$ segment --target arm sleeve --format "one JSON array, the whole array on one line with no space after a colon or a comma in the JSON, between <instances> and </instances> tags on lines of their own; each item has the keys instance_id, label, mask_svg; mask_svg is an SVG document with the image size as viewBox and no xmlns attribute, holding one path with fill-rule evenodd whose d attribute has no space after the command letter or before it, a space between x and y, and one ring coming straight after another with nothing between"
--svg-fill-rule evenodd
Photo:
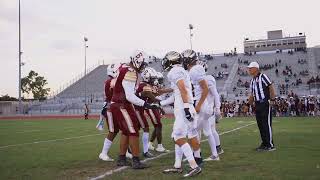
<instances>
[{"instance_id":1,"label":"arm sleeve","mask_svg":"<svg viewBox=\"0 0 320 180\"><path fill-rule=\"evenodd\" d=\"M122 83L122 85L124 89L126 97L127 100L131 103L138 106L143 106L145 102L146 101L144 101L136 96L135 93L135 82L131 81L123 80Z\"/></svg>"},{"instance_id":2,"label":"arm sleeve","mask_svg":"<svg viewBox=\"0 0 320 180\"><path fill-rule=\"evenodd\" d=\"M168 98L164 100L160 101L160 105L163 106L169 105L173 103L174 103L174 94L170 94L172 95Z\"/></svg>"}]
</instances>

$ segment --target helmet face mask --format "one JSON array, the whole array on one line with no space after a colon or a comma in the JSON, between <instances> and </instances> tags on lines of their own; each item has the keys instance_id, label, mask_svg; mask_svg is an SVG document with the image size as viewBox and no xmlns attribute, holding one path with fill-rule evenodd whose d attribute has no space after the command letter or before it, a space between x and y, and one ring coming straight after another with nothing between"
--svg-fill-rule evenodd
<instances>
[{"instance_id":1,"label":"helmet face mask","mask_svg":"<svg viewBox=\"0 0 320 180\"><path fill-rule=\"evenodd\" d=\"M187 49L189 50L186 50L181 53L183 60L183 65L186 70L187 70L189 66L198 60L197 53L193 50Z\"/></svg>"},{"instance_id":2,"label":"helmet face mask","mask_svg":"<svg viewBox=\"0 0 320 180\"><path fill-rule=\"evenodd\" d=\"M130 57L130 61L137 72L141 72L147 67L149 60L147 58L146 54L142 51L137 51Z\"/></svg>"},{"instance_id":3,"label":"helmet face mask","mask_svg":"<svg viewBox=\"0 0 320 180\"><path fill-rule=\"evenodd\" d=\"M168 52L165 56L162 61L162 66L164 71L169 71L173 66L173 65L177 64L181 64L182 63L182 59L181 55L177 52L173 51L169 51L171 52Z\"/></svg>"}]
</instances>

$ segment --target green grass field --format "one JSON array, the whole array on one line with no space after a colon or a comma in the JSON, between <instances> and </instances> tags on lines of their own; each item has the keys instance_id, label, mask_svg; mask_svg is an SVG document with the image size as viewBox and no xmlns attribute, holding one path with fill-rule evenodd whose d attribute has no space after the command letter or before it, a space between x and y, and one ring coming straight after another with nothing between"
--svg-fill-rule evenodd
<instances>
[{"instance_id":1,"label":"green grass field","mask_svg":"<svg viewBox=\"0 0 320 180\"><path fill-rule=\"evenodd\" d=\"M43 120L0 120L0 179L70 179L87 179L91 177L96 177L110 170L117 168L115 163L99 161L98 156L103 145L104 135L95 129L96 120ZM250 124L251 125L220 136L225 153L221 157L220 162L210 162L205 164L203 171L196 179L312 179L320 179L320 118L275 118L273 123L274 131L274 140L277 150L273 152L254 152L254 148L259 145L259 132L253 118L234 118L230 119L224 119L217 125L220 133ZM105 179L133 179L137 180L144 179L181 179L181 175L168 175L162 174L162 170L173 165L174 153L169 154L147 162L152 167L145 170L133 170L129 168L106 177ZM173 150L173 144L170 138L173 120L164 119L163 143L166 148ZM109 155L116 159L119 146L117 137ZM208 142L203 142L202 147L202 156L206 158L209 154Z\"/></svg>"}]
</instances>

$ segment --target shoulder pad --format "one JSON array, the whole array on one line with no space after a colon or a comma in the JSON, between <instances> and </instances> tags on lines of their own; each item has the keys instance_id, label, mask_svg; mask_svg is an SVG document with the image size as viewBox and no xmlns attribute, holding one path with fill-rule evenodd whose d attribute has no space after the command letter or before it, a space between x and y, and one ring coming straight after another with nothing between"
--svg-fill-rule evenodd
<instances>
[{"instance_id":1,"label":"shoulder pad","mask_svg":"<svg viewBox=\"0 0 320 180\"><path fill-rule=\"evenodd\" d=\"M130 81L134 81L134 83L137 79L137 74L136 73L132 71L129 71L125 74L124 79L125 80Z\"/></svg>"}]
</instances>

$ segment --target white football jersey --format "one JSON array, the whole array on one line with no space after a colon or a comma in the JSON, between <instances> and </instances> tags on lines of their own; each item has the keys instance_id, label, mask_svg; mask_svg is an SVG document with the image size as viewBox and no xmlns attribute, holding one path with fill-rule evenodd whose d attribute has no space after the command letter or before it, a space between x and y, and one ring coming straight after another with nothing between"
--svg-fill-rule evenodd
<instances>
[{"instance_id":1,"label":"white football jersey","mask_svg":"<svg viewBox=\"0 0 320 180\"><path fill-rule=\"evenodd\" d=\"M189 74L188 73L181 65L174 65L167 75L167 77L170 83L171 83L171 87L174 91L174 108L177 109L184 109L183 102L180 91L177 85L177 82L180 80L184 80L184 83L187 90L189 99L188 99L190 104L193 104L192 88Z\"/></svg>"},{"instance_id":2,"label":"white football jersey","mask_svg":"<svg viewBox=\"0 0 320 180\"><path fill-rule=\"evenodd\" d=\"M212 102L212 106L219 107L221 106L220 98L219 94L217 90L217 85L216 81L214 77L210 75L206 75L206 79L208 84L209 90L208 101L211 105Z\"/></svg>"},{"instance_id":3,"label":"white football jersey","mask_svg":"<svg viewBox=\"0 0 320 180\"><path fill-rule=\"evenodd\" d=\"M195 65L190 69L189 73L191 80L192 83L194 87L194 98L195 100L199 100L201 97L202 90L199 83L200 81L204 80L206 75L205 70L202 65Z\"/></svg>"}]
</instances>

